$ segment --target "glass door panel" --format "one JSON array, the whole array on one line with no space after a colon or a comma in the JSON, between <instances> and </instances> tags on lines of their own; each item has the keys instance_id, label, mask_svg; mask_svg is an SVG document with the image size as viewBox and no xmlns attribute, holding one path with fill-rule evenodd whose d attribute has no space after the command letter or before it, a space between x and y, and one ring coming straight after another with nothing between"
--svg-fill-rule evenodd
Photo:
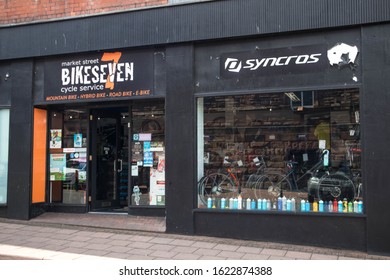
<instances>
[{"instance_id":1,"label":"glass door panel","mask_svg":"<svg viewBox=\"0 0 390 280\"><path fill-rule=\"evenodd\" d=\"M132 124L131 151L131 206L165 206L165 131L164 133L165 118L164 101L154 101L147 104L143 103L137 103L132 106L131 119Z\"/></svg>"},{"instance_id":2,"label":"glass door panel","mask_svg":"<svg viewBox=\"0 0 390 280\"><path fill-rule=\"evenodd\" d=\"M128 108L112 108L93 111L93 122L92 127L93 139L92 143L93 159L93 169L95 172L95 176L93 176L92 199L92 210L116 210L120 210L121 206L127 206L127 181L127 169L126 165L127 159L127 141L123 139L126 131L122 122L123 112L127 112Z\"/></svg>"}]
</instances>

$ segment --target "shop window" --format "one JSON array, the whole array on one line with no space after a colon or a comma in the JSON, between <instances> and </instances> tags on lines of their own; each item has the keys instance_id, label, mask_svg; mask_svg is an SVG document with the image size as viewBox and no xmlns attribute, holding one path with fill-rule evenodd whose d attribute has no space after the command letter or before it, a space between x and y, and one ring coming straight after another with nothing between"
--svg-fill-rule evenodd
<instances>
[{"instance_id":1,"label":"shop window","mask_svg":"<svg viewBox=\"0 0 390 280\"><path fill-rule=\"evenodd\" d=\"M165 136L165 111L163 102L159 102L148 105L142 104L132 106L132 128L133 126L132 135L131 173L132 184L131 197L131 206L165 206L165 146L164 142Z\"/></svg>"},{"instance_id":2,"label":"shop window","mask_svg":"<svg viewBox=\"0 0 390 280\"><path fill-rule=\"evenodd\" d=\"M51 112L50 117L49 147L50 153L49 157L50 165L50 202L54 203L75 204L86 204L87 168L87 138L88 116L86 110L64 110L66 111Z\"/></svg>"},{"instance_id":3,"label":"shop window","mask_svg":"<svg viewBox=\"0 0 390 280\"><path fill-rule=\"evenodd\" d=\"M0 205L7 203L7 198L8 176L8 164L9 142L9 109L0 109Z\"/></svg>"},{"instance_id":4,"label":"shop window","mask_svg":"<svg viewBox=\"0 0 390 280\"><path fill-rule=\"evenodd\" d=\"M338 90L306 91L228 96L198 98L198 207L235 210L309 212L348 213L363 214L363 198L361 174L361 157L359 89L344 89Z\"/></svg>"}]
</instances>

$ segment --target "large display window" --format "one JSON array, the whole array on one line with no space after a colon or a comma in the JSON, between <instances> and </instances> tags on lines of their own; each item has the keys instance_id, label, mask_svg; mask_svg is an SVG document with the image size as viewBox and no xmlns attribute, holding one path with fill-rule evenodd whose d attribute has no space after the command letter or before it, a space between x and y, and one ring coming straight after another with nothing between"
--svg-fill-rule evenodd
<instances>
[{"instance_id":1,"label":"large display window","mask_svg":"<svg viewBox=\"0 0 390 280\"><path fill-rule=\"evenodd\" d=\"M197 187L199 208L268 211L350 213L363 214L363 193L361 173L360 109L358 89L342 89L340 90L300 91L209 97L198 98L198 182Z\"/></svg>"},{"instance_id":2,"label":"large display window","mask_svg":"<svg viewBox=\"0 0 390 280\"><path fill-rule=\"evenodd\" d=\"M86 110L66 110L62 111L54 111L50 112L49 149L50 177L50 202L53 203L57 202L67 204L86 204L87 176L87 142L88 114Z\"/></svg>"},{"instance_id":3,"label":"large display window","mask_svg":"<svg viewBox=\"0 0 390 280\"><path fill-rule=\"evenodd\" d=\"M8 176L8 166L9 144L9 125L10 121L9 117L10 117L9 109L0 109L0 204L7 204L7 198Z\"/></svg>"}]
</instances>

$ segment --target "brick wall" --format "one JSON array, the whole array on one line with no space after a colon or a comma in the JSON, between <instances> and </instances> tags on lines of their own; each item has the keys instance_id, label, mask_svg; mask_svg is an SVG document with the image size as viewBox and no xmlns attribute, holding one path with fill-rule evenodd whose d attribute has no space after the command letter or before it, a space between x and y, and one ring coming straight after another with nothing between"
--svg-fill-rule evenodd
<instances>
[{"instance_id":1,"label":"brick wall","mask_svg":"<svg viewBox=\"0 0 390 280\"><path fill-rule=\"evenodd\" d=\"M137 8L157 6L167 4L169 0L4 0L0 2L0 25L4 25L40 21L49 19L64 18L86 15L91 15L114 11L128 10Z\"/></svg>"}]
</instances>

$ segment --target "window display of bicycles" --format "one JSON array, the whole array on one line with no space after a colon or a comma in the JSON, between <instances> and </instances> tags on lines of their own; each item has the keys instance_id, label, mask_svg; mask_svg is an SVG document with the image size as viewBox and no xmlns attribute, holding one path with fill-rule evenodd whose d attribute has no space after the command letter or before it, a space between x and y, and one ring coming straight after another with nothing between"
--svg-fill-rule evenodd
<instances>
[{"instance_id":1,"label":"window display of bicycles","mask_svg":"<svg viewBox=\"0 0 390 280\"><path fill-rule=\"evenodd\" d=\"M331 207L342 203L345 211L345 203L350 204L363 203L361 171L362 165L362 154L360 120L360 95L358 87L357 88L334 89L234 94L199 97L197 101L198 181L197 190L199 208L206 207L221 209L231 209L264 210L295 209L303 211L323 212L330 211ZM238 208L234 206L237 198ZM284 200L280 208L280 199Z\"/></svg>"}]
</instances>

